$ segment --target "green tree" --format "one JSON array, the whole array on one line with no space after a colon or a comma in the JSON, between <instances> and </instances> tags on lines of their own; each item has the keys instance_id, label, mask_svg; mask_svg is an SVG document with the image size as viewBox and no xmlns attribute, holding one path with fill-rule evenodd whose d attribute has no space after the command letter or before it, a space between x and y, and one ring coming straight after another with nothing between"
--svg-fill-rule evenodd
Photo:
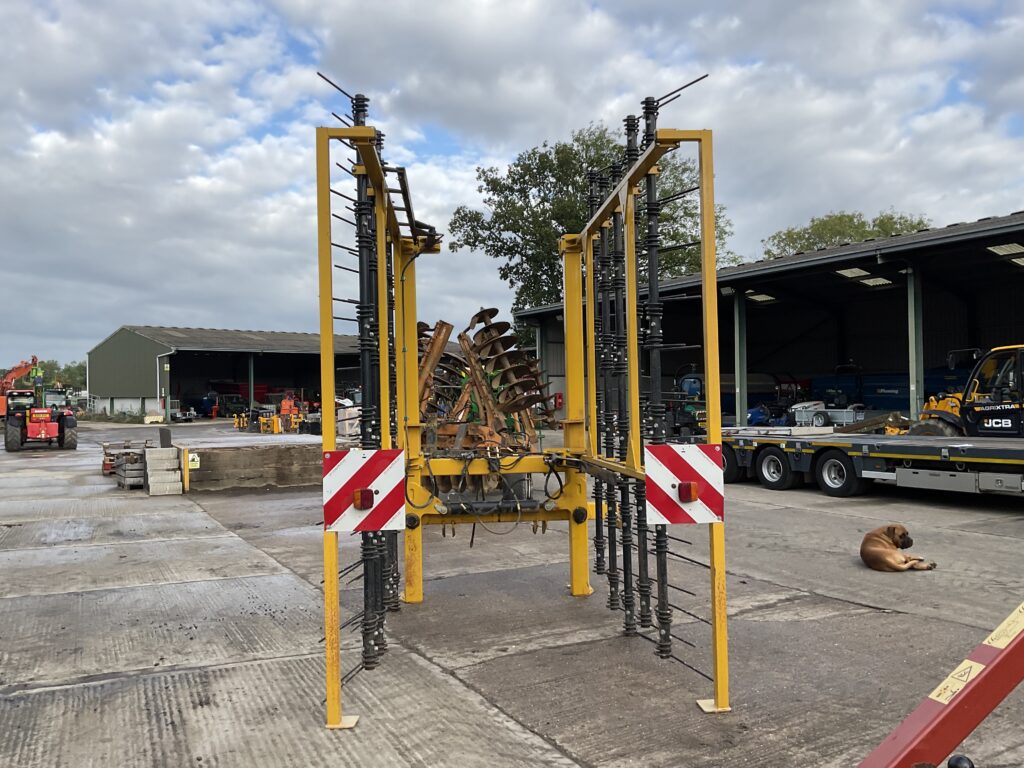
<instances>
[{"instance_id":1,"label":"green tree","mask_svg":"<svg viewBox=\"0 0 1024 768\"><path fill-rule=\"evenodd\" d=\"M924 216L898 212L890 208L869 220L860 212L839 211L812 218L806 226L781 230L762 241L765 258L772 259L803 251L809 251L898 234L916 231L930 226L930 221Z\"/></svg>"},{"instance_id":2,"label":"green tree","mask_svg":"<svg viewBox=\"0 0 1024 768\"><path fill-rule=\"evenodd\" d=\"M43 384L48 386L58 380L61 369L61 364L56 360L40 360L37 366L43 370Z\"/></svg>"},{"instance_id":3,"label":"green tree","mask_svg":"<svg viewBox=\"0 0 1024 768\"><path fill-rule=\"evenodd\" d=\"M64 386L71 389L78 390L84 389L86 385L86 365L85 361L73 361L62 366L56 379Z\"/></svg>"},{"instance_id":4,"label":"green tree","mask_svg":"<svg viewBox=\"0 0 1024 768\"><path fill-rule=\"evenodd\" d=\"M47 386L57 383L67 388L74 389L84 389L86 382L86 365L84 361L74 361L63 365L56 360L40 360L37 365L43 370L43 383ZM26 376L18 380L21 386L35 386L30 377ZM4 375L10 369L0 369L0 376Z\"/></svg>"},{"instance_id":5,"label":"green tree","mask_svg":"<svg viewBox=\"0 0 1024 768\"><path fill-rule=\"evenodd\" d=\"M513 310L561 301L562 293L562 271L558 256L558 239L564 234L579 232L587 222L588 169L603 170L623 158L622 138L603 125L595 124L573 132L569 141L549 142L520 153L506 171L478 166L477 175L484 210L461 206L455 210L449 225L452 251L467 248L481 251L499 261L498 273L515 291ZM662 247L693 242L700 238L697 195L688 195L662 206L661 237ZM697 170L693 161L669 155L660 163L659 198L663 198L697 185ZM665 277L679 276L699 267L699 247L667 251L660 260L660 274ZM716 237L720 264L738 262L738 258L726 249L726 240L733 232L723 206L716 206Z\"/></svg>"}]
</instances>

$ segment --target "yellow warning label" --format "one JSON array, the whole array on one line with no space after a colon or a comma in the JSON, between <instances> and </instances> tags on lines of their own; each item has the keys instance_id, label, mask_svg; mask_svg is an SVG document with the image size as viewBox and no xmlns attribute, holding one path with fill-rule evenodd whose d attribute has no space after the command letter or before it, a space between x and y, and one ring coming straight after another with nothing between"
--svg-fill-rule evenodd
<instances>
[{"instance_id":1,"label":"yellow warning label","mask_svg":"<svg viewBox=\"0 0 1024 768\"><path fill-rule=\"evenodd\" d=\"M984 644L1000 649L1005 649L1024 629L1024 602L1004 620L989 636L984 642Z\"/></svg>"},{"instance_id":2,"label":"yellow warning label","mask_svg":"<svg viewBox=\"0 0 1024 768\"><path fill-rule=\"evenodd\" d=\"M948 704L966 685L977 677L986 666L970 660L965 660L927 697L943 704Z\"/></svg>"},{"instance_id":3,"label":"yellow warning label","mask_svg":"<svg viewBox=\"0 0 1024 768\"><path fill-rule=\"evenodd\" d=\"M199 454L195 453L189 453L188 458L188 467L190 470L195 469L200 469L200 458Z\"/></svg>"}]
</instances>

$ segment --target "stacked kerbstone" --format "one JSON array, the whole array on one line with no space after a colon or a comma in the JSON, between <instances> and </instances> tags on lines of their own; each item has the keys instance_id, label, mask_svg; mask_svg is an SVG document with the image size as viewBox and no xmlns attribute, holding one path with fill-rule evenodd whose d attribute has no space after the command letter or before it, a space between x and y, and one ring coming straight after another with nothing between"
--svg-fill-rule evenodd
<instances>
[{"instance_id":1,"label":"stacked kerbstone","mask_svg":"<svg viewBox=\"0 0 1024 768\"><path fill-rule=\"evenodd\" d=\"M135 449L127 448L118 451L114 455L113 466L118 486L124 489L142 488L145 482L146 466L146 459L143 449Z\"/></svg>"},{"instance_id":2,"label":"stacked kerbstone","mask_svg":"<svg viewBox=\"0 0 1024 768\"><path fill-rule=\"evenodd\" d=\"M145 452L145 472L146 480L145 487L150 495L181 495L183 491L179 449L172 447L167 448L147 448Z\"/></svg>"}]
</instances>

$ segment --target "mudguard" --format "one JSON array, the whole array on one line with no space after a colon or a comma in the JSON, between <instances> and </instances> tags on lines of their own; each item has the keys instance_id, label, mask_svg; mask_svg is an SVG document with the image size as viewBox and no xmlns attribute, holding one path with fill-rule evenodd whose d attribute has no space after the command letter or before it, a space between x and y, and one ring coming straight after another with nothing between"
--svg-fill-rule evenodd
<instances>
[{"instance_id":1,"label":"mudguard","mask_svg":"<svg viewBox=\"0 0 1024 768\"><path fill-rule=\"evenodd\" d=\"M927 415L928 417L944 421L959 429L962 428L962 419L957 415L941 409L926 409L922 411L922 416Z\"/></svg>"}]
</instances>

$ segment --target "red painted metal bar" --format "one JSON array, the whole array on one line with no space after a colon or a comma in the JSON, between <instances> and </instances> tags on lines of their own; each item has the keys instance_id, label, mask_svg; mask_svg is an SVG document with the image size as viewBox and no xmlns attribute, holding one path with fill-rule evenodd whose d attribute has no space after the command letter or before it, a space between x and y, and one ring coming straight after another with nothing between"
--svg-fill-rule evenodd
<instances>
[{"instance_id":1,"label":"red painted metal bar","mask_svg":"<svg viewBox=\"0 0 1024 768\"><path fill-rule=\"evenodd\" d=\"M967 737L1024 678L1024 604L1022 604L954 670L935 689L879 746L861 762L859 768L910 768L919 763L938 765Z\"/></svg>"}]
</instances>

